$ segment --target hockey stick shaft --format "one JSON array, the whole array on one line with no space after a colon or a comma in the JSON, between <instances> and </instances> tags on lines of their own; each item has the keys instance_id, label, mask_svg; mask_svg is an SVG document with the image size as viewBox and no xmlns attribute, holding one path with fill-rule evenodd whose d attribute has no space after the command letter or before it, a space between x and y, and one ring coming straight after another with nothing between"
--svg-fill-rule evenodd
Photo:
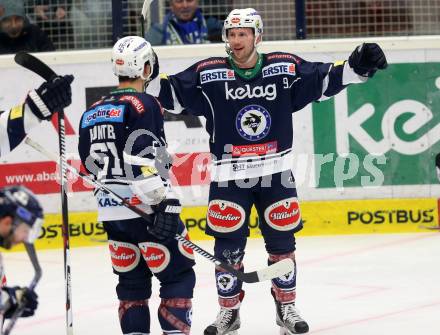
<instances>
[{"instance_id":1,"label":"hockey stick shaft","mask_svg":"<svg viewBox=\"0 0 440 335\"><path fill-rule=\"evenodd\" d=\"M267 267L263 270L245 273L236 269L232 266L220 260L197 245L181 236L180 234L176 234L174 238L183 244L186 247L190 248L219 267L235 275L239 279L248 283L252 283L276 278L286 274L294 270L294 262L290 259L286 259ZM86 181L95 187L95 188L105 192L119 202L137 214L151 224L152 220L151 216L131 204L125 199L111 190L107 187L71 166L72 165L66 164L67 168L75 175ZM27 137L24 142L48 158L57 162L57 157L52 153L48 151L39 144Z\"/></svg>"},{"instance_id":2,"label":"hockey stick shaft","mask_svg":"<svg viewBox=\"0 0 440 335\"><path fill-rule=\"evenodd\" d=\"M66 168L65 127L64 109L61 109L58 113L59 150L61 159L60 167L61 179L61 196L62 218L62 233L63 239L64 265L66 304L66 331L68 335L73 334L73 316L71 300L72 295L71 290L71 269L70 252L69 229L68 212ZM14 58L15 61L20 65L39 75L47 81L56 76L56 73L46 64L39 59L25 52L18 52Z\"/></svg>"},{"instance_id":3,"label":"hockey stick shaft","mask_svg":"<svg viewBox=\"0 0 440 335\"><path fill-rule=\"evenodd\" d=\"M29 290L34 290L40 279L42 275L42 270L38 260L34 244L24 243L27 252L34 270L34 275L32 280L28 287ZM23 301L19 307L15 311L11 317L8 324L3 332L4 335L9 335L18 319L21 316L25 309L26 301Z\"/></svg>"}]
</instances>

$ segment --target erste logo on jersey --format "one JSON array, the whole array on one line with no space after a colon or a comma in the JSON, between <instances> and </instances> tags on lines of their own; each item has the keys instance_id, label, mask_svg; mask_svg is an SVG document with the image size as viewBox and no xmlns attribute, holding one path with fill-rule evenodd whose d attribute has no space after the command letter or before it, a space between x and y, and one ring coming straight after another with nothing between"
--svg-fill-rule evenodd
<instances>
[{"instance_id":1,"label":"erste logo on jersey","mask_svg":"<svg viewBox=\"0 0 440 335\"><path fill-rule=\"evenodd\" d=\"M163 245L157 243L149 242L141 243L140 242L139 247L144 258L150 270L154 273L158 273L162 271L167 267L170 262L170 253L167 247Z\"/></svg>"},{"instance_id":2,"label":"erste logo on jersey","mask_svg":"<svg viewBox=\"0 0 440 335\"><path fill-rule=\"evenodd\" d=\"M264 107L257 105L250 105L241 109L237 115L236 120L236 128L238 132L241 136L247 140L252 141L257 141L266 137L270 131L271 123L271 117L268 111Z\"/></svg>"},{"instance_id":3,"label":"erste logo on jersey","mask_svg":"<svg viewBox=\"0 0 440 335\"><path fill-rule=\"evenodd\" d=\"M140 253L137 246L126 242L124 242L109 240L109 247L111 258L112 264L114 269L119 272L127 272L132 270L138 265L140 257Z\"/></svg>"},{"instance_id":4,"label":"erste logo on jersey","mask_svg":"<svg viewBox=\"0 0 440 335\"><path fill-rule=\"evenodd\" d=\"M243 208L239 205L233 202L222 200L211 200L208 205L207 222L211 229L217 232L226 233L235 231L239 229L243 224L245 220L245 212Z\"/></svg>"},{"instance_id":5,"label":"erste logo on jersey","mask_svg":"<svg viewBox=\"0 0 440 335\"><path fill-rule=\"evenodd\" d=\"M235 80L235 73L233 70L224 68L223 69L219 69L207 70L201 72L200 74L200 78L201 84L202 84L215 81L224 81Z\"/></svg>"},{"instance_id":6,"label":"erste logo on jersey","mask_svg":"<svg viewBox=\"0 0 440 335\"><path fill-rule=\"evenodd\" d=\"M267 207L264 213L265 220L269 226L277 230L282 231L286 231L291 230L295 228L300 224L301 220L300 210L299 205L298 199L295 197L290 198L278 201Z\"/></svg>"},{"instance_id":7,"label":"erste logo on jersey","mask_svg":"<svg viewBox=\"0 0 440 335\"><path fill-rule=\"evenodd\" d=\"M83 115L82 123L81 127L84 128L94 125L97 123L108 122L117 122L122 123L123 121L125 106L123 105L116 105L108 104L106 105L100 105L91 110L87 112Z\"/></svg>"},{"instance_id":8,"label":"erste logo on jersey","mask_svg":"<svg viewBox=\"0 0 440 335\"><path fill-rule=\"evenodd\" d=\"M295 76L296 74L296 66L294 63L282 62L281 63L277 63L273 64L267 66L262 69L262 74L263 78L280 75L286 75Z\"/></svg>"}]
</instances>

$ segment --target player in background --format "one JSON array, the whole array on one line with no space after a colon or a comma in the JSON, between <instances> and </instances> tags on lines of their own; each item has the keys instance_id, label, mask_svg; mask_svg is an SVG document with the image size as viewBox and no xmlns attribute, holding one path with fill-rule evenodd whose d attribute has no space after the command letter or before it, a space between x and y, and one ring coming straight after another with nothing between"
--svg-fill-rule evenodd
<instances>
[{"instance_id":1,"label":"player in background","mask_svg":"<svg viewBox=\"0 0 440 335\"><path fill-rule=\"evenodd\" d=\"M292 114L314 101L322 101L338 93L349 84L364 82L378 70L386 68L387 64L384 53L376 43L363 44L355 49L347 61L332 63L308 62L293 54L283 52L259 53L257 48L262 41L263 23L259 14L252 8L232 10L224 22L223 39L226 44L227 57L215 57L201 60L180 73L168 77L161 75L160 85L156 82L149 87L151 93L158 96L164 108L174 113L184 112L206 117L206 128L210 136L210 150L213 155L206 233L215 237L215 256L234 265L238 269L243 269L243 259L247 237L249 233L248 223L252 204L256 207L259 217L259 224L268 254L268 263L272 264L286 258L295 259L295 233L302 228L302 224L294 177L292 173L293 137ZM236 277L220 268L216 268L215 272L220 310L215 321L203 331L205 335L220 334L235 334L240 325L239 308L244 296L241 282ZM271 291L276 307L276 322L281 328L281 334L307 333L309 328L296 309L296 270L288 275L273 280Z\"/></svg>"},{"instance_id":2,"label":"player in background","mask_svg":"<svg viewBox=\"0 0 440 335\"><path fill-rule=\"evenodd\" d=\"M114 46L112 53L113 72L120 79L118 88L91 106L81 117L79 133L79 152L83 164L91 174L113 191L151 215L152 223L148 223L142 218L104 193L95 191L98 207L98 220L103 222L108 238L114 273L120 277L116 288L117 296L120 301L119 310L120 323L123 334L150 334L150 316L148 301L151 295L151 279L154 274L159 281L161 302L158 312L159 321L164 334L190 334L193 290L195 283L193 251L185 248L172 237L177 233L187 237L187 231L179 216L181 204L171 190L168 174L169 157L166 151L163 112L161 105L154 97L143 92L150 80L158 75L158 63L150 44L141 37L131 36L120 39Z\"/></svg>"},{"instance_id":3,"label":"player in background","mask_svg":"<svg viewBox=\"0 0 440 335\"><path fill-rule=\"evenodd\" d=\"M10 109L9 112L0 111L0 156L4 156L20 144L28 132L43 120L49 120L55 112L70 105L72 100L71 84L74 78L72 75L67 75L63 76L57 76L42 84L35 90L30 91L26 97L25 102Z\"/></svg>"},{"instance_id":4,"label":"player in background","mask_svg":"<svg viewBox=\"0 0 440 335\"><path fill-rule=\"evenodd\" d=\"M13 186L0 189L0 247L9 249L15 245L23 242L34 243L40 234L43 221L43 210L35 196L31 191L24 187L20 186ZM0 320L11 317L14 313L18 306L25 302L25 308L22 317L33 316L38 304L38 295L33 291L25 287L11 286L7 285L1 257L0 258ZM0 327L2 326L0 321Z\"/></svg>"}]
</instances>

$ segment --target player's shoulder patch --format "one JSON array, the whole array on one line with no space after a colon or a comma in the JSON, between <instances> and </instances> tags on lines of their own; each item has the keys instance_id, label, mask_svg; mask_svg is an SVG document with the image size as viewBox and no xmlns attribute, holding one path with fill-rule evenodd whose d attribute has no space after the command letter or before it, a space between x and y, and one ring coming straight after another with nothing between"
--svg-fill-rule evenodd
<instances>
[{"instance_id":1,"label":"player's shoulder patch","mask_svg":"<svg viewBox=\"0 0 440 335\"><path fill-rule=\"evenodd\" d=\"M86 128L94 125L98 123L105 123L109 122L114 123L122 123L124 119L124 114L126 106L124 104L120 105L108 104L104 104L102 105L98 105L93 108L91 108L84 113L82 117L81 124L81 128Z\"/></svg>"},{"instance_id":2,"label":"player's shoulder patch","mask_svg":"<svg viewBox=\"0 0 440 335\"><path fill-rule=\"evenodd\" d=\"M196 64L196 72L203 71L201 70L208 69L212 69L218 67L223 67L226 65L227 61L225 57L214 57L206 59L205 59L201 61Z\"/></svg>"},{"instance_id":3,"label":"player's shoulder patch","mask_svg":"<svg viewBox=\"0 0 440 335\"><path fill-rule=\"evenodd\" d=\"M234 70L226 68L227 67L218 67L220 68L208 69L204 70L200 72L200 83L203 84L210 82L217 81L232 81L236 79Z\"/></svg>"},{"instance_id":4,"label":"player's shoulder patch","mask_svg":"<svg viewBox=\"0 0 440 335\"><path fill-rule=\"evenodd\" d=\"M124 102L128 102L134 109L136 111L140 114L144 113L145 112L145 108L144 104L140 98L135 95L122 95L119 99L119 101Z\"/></svg>"},{"instance_id":5,"label":"player's shoulder patch","mask_svg":"<svg viewBox=\"0 0 440 335\"><path fill-rule=\"evenodd\" d=\"M267 61L269 62L286 61L292 61L298 64L301 63L301 58L295 55L290 53L280 52L274 52L272 53L268 53L266 56Z\"/></svg>"},{"instance_id":6,"label":"player's shoulder patch","mask_svg":"<svg viewBox=\"0 0 440 335\"><path fill-rule=\"evenodd\" d=\"M262 74L263 78L281 75L296 76L296 65L298 64L296 56L292 54L280 52L276 52L272 53L266 55L266 63L262 70Z\"/></svg>"}]
</instances>

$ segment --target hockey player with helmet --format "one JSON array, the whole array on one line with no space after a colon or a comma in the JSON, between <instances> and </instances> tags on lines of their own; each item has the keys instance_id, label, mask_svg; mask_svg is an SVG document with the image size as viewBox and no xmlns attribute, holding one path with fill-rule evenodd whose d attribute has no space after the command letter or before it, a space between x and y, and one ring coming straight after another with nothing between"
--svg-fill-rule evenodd
<instances>
[{"instance_id":1,"label":"hockey player with helmet","mask_svg":"<svg viewBox=\"0 0 440 335\"><path fill-rule=\"evenodd\" d=\"M49 120L54 113L70 105L72 100L71 84L74 78L72 75L66 75L64 76L55 76L49 81L43 83L35 90L30 91L26 98L25 102L14 107L7 112L0 111L0 156L4 156L20 144L28 132L43 120Z\"/></svg>"},{"instance_id":2,"label":"hockey player with helmet","mask_svg":"<svg viewBox=\"0 0 440 335\"><path fill-rule=\"evenodd\" d=\"M170 160L165 148L164 122L162 106L154 97L143 92L146 84L158 74L158 63L150 44L141 37L129 36L119 40L113 47L112 56L113 73L120 79L118 88L91 106L81 117L79 133L79 152L83 164L90 173L114 192L151 215L153 223L149 223L101 191L94 193L98 203L98 219L103 222L107 233L114 272L120 278L116 290L120 302L119 309L120 324L123 334L150 334L150 316L148 301L151 295L151 281L153 274L159 281L161 302L158 312L160 324L164 334L189 334L191 325L193 288L195 284L194 263L193 253L173 238L177 233L187 237L187 231L179 216L181 205L171 189L168 174Z\"/></svg>"},{"instance_id":3,"label":"hockey player with helmet","mask_svg":"<svg viewBox=\"0 0 440 335\"><path fill-rule=\"evenodd\" d=\"M231 263L238 269L243 269L243 259L247 237L249 233L248 223L252 204L256 207L259 217L259 226L265 241L269 264L288 258L295 259L295 233L302 228L302 223L294 178L292 174L292 141L293 137L292 114L314 101L324 100L343 90L348 84L364 82L378 70L386 68L387 64L384 53L376 43L367 43L356 48L347 61L332 63L309 62L293 54L283 52L259 53L256 48L262 42L263 24L261 17L253 8L232 10L224 22L223 37L229 57L217 57L201 60L180 73L168 77L161 75L160 86L156 82L150 86L150 93L158 95L163 107L173 113L185 112L206 117L206 128L210 135L210 150L213 155L206 233L215 237L215 256ZM220 308L216 321L205 329L204 335L234 334L240 326L239 308L244 296L241 283L236 277L217 267L215 271ZM309 328L296 309L296 270L289 275L273 280L271 291L276 305L276 322L281 328L281 334L307 333Z\"/></svg>"},{"instance_id":4,"label":"hockey player with helmet","mask_svg":"<svg viewBox=\"0 0 440 335\"><path fill-rule=\"evenodd\" d=\"M15 245L23 242L32 243L39 237L43 221L43 211L41 206L33 193L25 187L19 186L13 186L0 189L0 247L9 249ZM25 302L24 310L21 317L33 316L38 304L38 295L33 291L25 287L11 286L6 285L6 279L1 258L0 259L0 319L9 318L13 315L18 306Z\"/></svg>"}]
</instances>

